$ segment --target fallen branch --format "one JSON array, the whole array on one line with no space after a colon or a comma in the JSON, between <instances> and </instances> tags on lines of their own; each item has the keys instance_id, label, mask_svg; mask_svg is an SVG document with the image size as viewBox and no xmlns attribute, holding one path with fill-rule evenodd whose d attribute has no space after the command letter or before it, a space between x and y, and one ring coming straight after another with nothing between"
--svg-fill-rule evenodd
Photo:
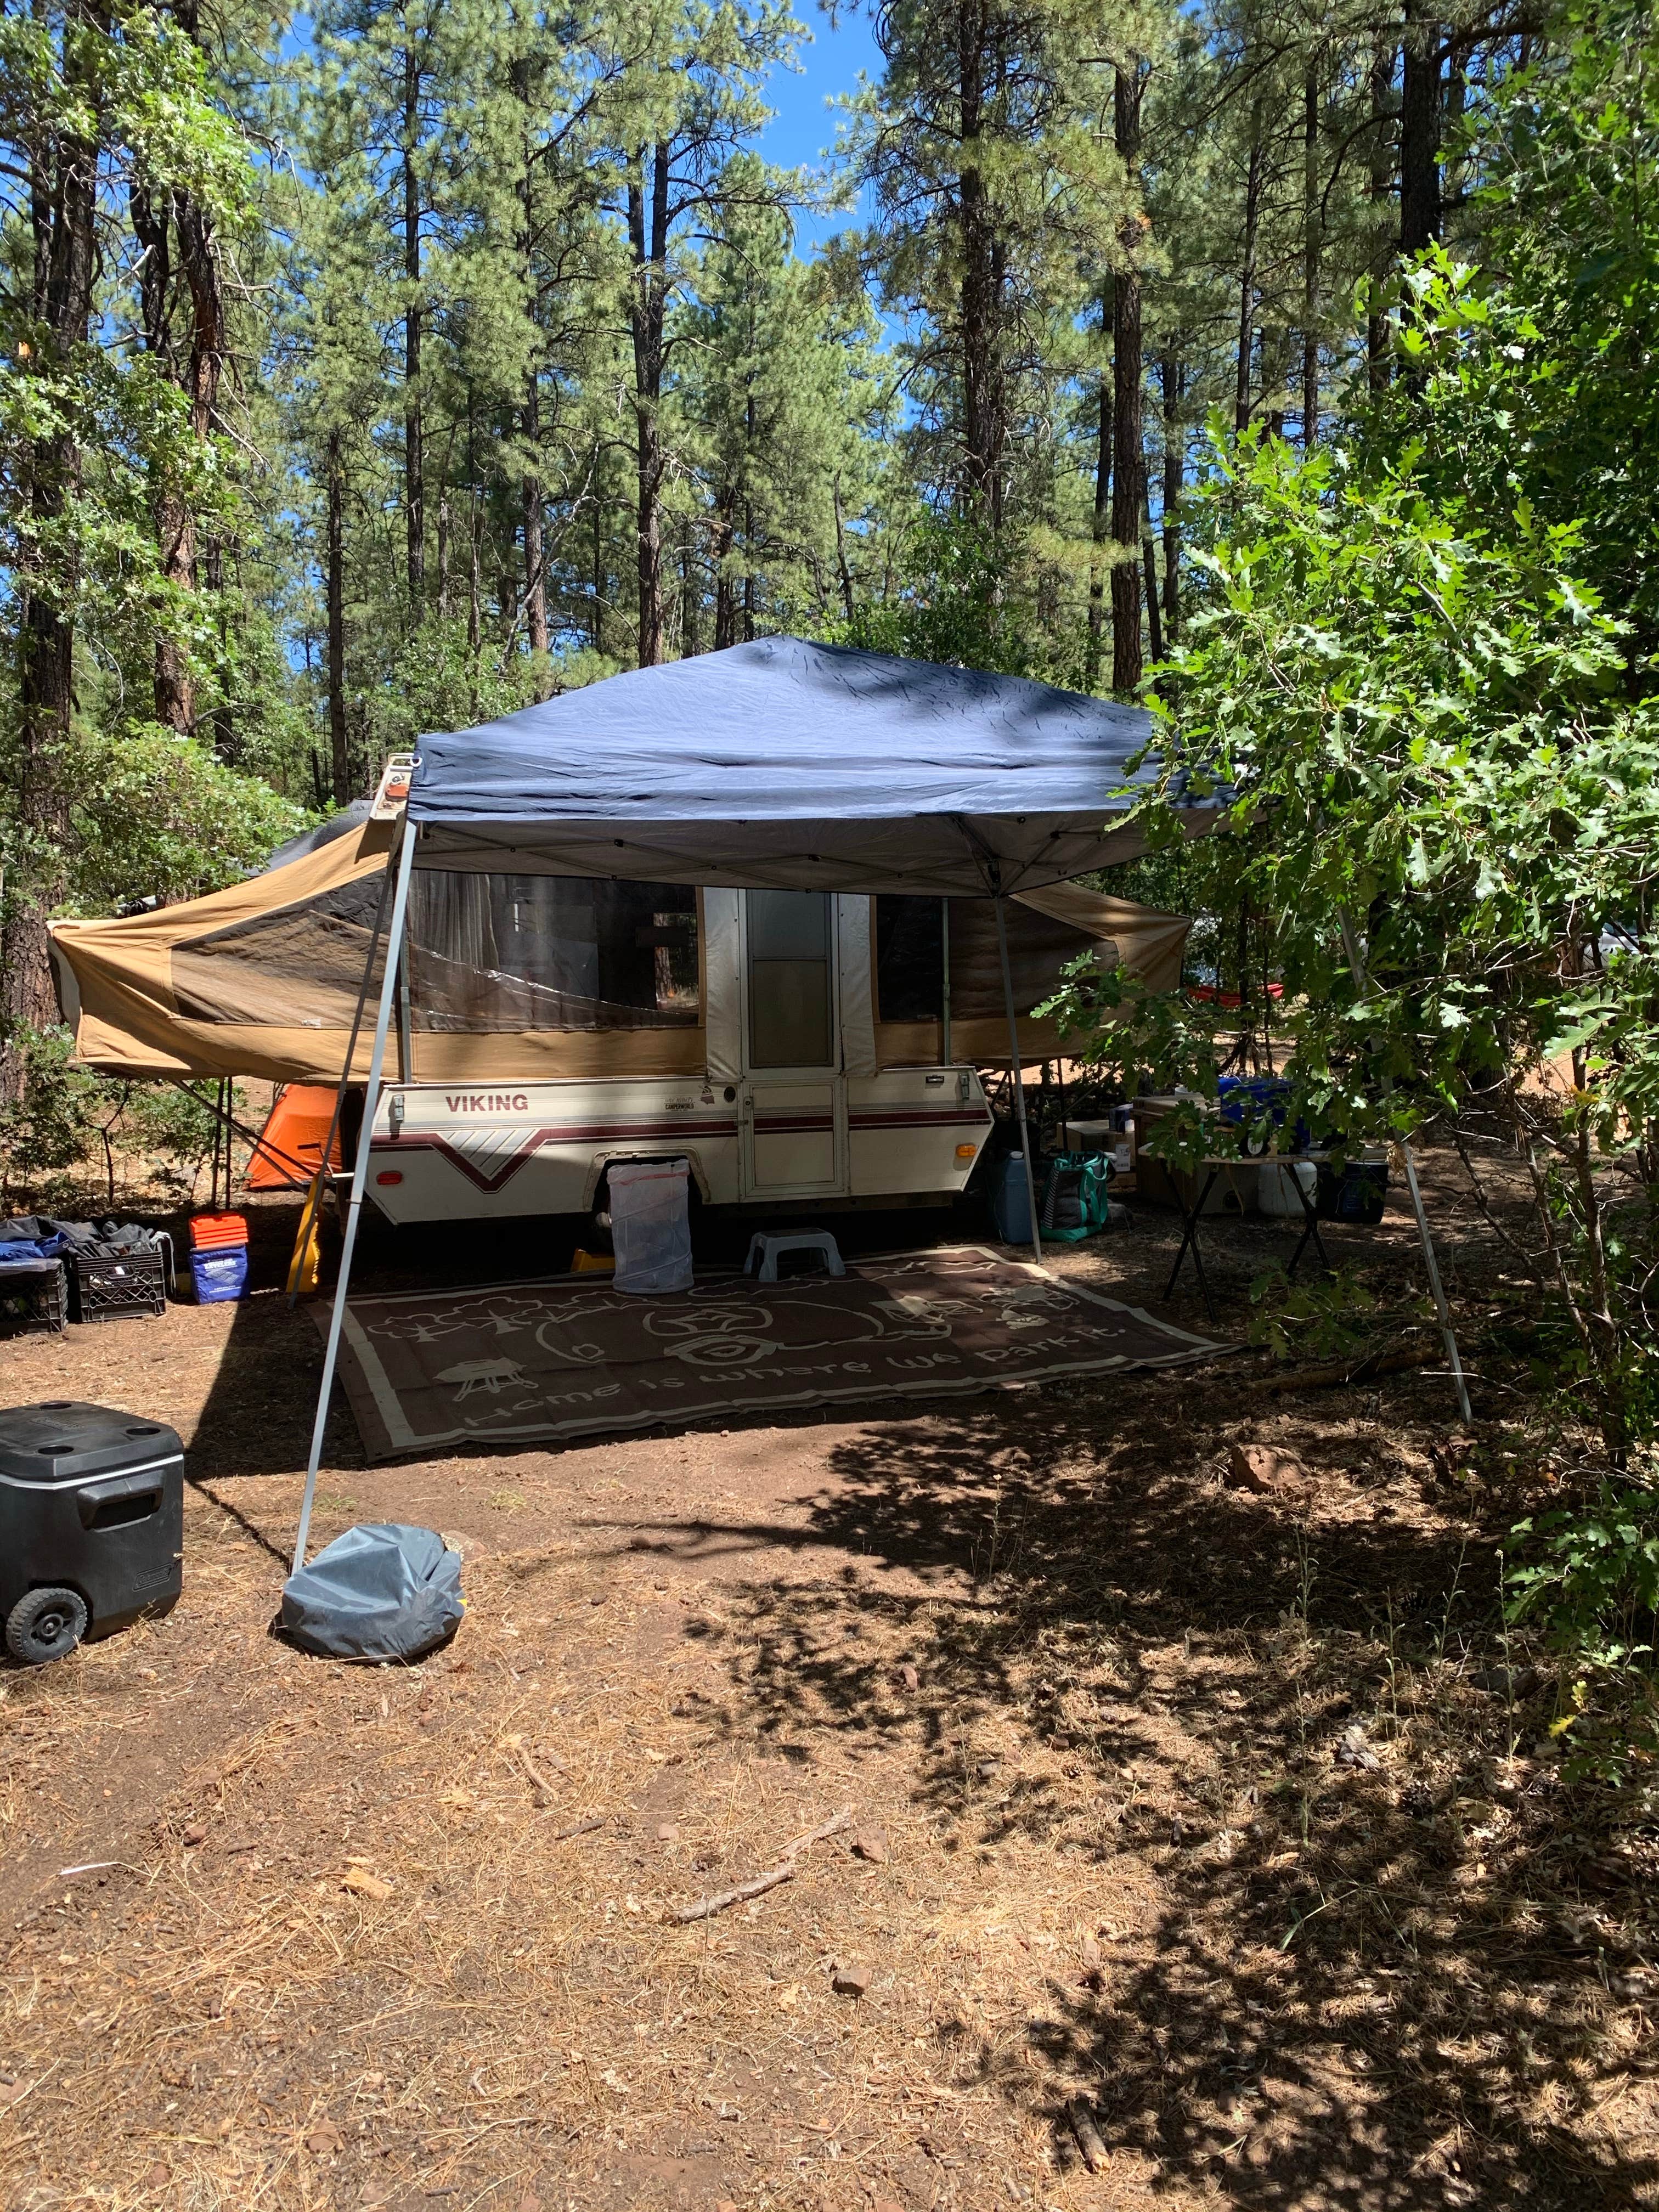
<instances>
[{"instance_id":1,"label":"fallen branch","mask_svg":"<svg viewBox=\"0 0 1659 2212\"><path fill-rule=\"evenodd\" d=\"M801 1850L850 1826L854 1817L851 1807L845 1808L814 1828L795 1837L784 1845L779 1863L765 1872L725 1891L708 1895L691 1906L676 1910L671 1917L678 1924L688 1924L708 1917L764 1893L793 1877L795 1858Z\"/></svg>"},{"instance_id":2,"label":"fallen branch","mask_svg":"<svg viewBox=\"0 0 1659 2212\"><path fill-rule=\"evenodd\" d=\"M521 1748L520 1752L520 1760L533 1786L545 1797L550 1798L554 1793L552 1786L541 1772L528 1751ZM561 1772L568 1774L568 1771L553 1754L546 1754Z\"/></svg>"},{"instance_id":3,"label":"fallen branch","mask_svg":"<svg viewBox=\"0 0 1659 2212\"><path fill-rule=\"evenodd\" d=\"M851 1826L854 1815L851 1806L843 1808L817 1826L794 1838L782 1847L781 1858L791 1859L799 1852L817 1841L825 1839Z\"/></svg>"},{"instance_id":4,"label":"fallen branch","mask_svg":"<svg viewBox=\"0 0 1659 2212\"><path fill-rule=\"evenodd\" d=\"M566 1840L601 1829L605 1824L601 1817L591 1817L576 1822L554 1832L550 1839L554 1841Z\"/></svg>"},{"instance_id":5,"label":"fallen branch","mask_svg":"<svg viewBox=\"0 0 1659 2212\"><path fill-rule=\"evenodd\" d=\"M1082 2096L1070 2100L1067 2109L1070 2122L1085 2165L1091 2173L1103 2171L1109 2160L1107 2148L1096 2126L1091 2108Z\"/></svg>"},{"instance_id":6,"label":"fallen branch","mask_svg":"<svg viewBox=\"0 0 1659 2212\"><path fill-rule=\"evenodd\" d=\"M1311 1389L1361 1384L1389 1374L1433 1365L1444 1355L1439 1347L1419 1347L1382 1354L1371 1354L1356 1362L1334 1364L1258 1379L1248 1385L1252 1390L1275 1395Z\"/></svg>"},{"instance_id":7,"label":"fallen branch","mask_svg":"<svg viewBox=\"0 0 1659 2212\"><path fill-rule=\"evenodd\" d=\"M679 1924L688 1924L714 1915L732 1906L757 1897L793 1878L795 1869L793 1861L787 1861L748 1881L703 1898L693 1905L678 1910L671 1916Z\"/></svg>"}]
</instances>

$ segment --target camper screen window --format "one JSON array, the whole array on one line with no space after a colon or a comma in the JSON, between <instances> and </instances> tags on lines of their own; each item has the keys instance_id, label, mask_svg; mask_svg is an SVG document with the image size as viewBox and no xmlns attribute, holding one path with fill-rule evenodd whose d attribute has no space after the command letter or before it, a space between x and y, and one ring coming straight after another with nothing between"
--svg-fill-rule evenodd
<instances>
[{"instance_id":1,"label":"camper screen window","mask_svg":"<svg viewBox=\"0 0 1659 2212\"><path fill-rule=\"evenodd\" d=\"M411 1014L416 1029L466 1032L584 1031L696 1025L701 1020L697 893L681 885L417 870L410 889Z\"/></svg>"},{"instance_id":2,"label":"camper screen window","mask_svg":"<svg viewBox=\"0 0 1659 2212\"><path fill-rule=\"evenodd\" d=\"M882 895L876 899L878 1018L884 1022L938 1020L941 1015L943 995L943 901L936 897Z\"/></svg>"}]
</instances>

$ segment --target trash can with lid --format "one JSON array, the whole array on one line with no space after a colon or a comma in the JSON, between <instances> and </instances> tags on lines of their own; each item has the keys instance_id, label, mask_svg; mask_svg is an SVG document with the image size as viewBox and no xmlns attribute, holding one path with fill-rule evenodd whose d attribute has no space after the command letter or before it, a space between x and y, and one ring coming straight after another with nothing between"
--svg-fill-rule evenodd
<instances>
[{"instance_id":1,"label":"trash can with lid","mask_svg":"<svg viewBox=\"0 0 1659 2212\"><path fill-rule=\"evenodd\" d=\"M65 1656L84 1638L97 1638L171 1609L181 1591L183 1451L175 1431L127 1413L83 1402L57 1401L0 1410L0 1620L9 1654L29 1664Z\"/></svg>"}]
</instances>

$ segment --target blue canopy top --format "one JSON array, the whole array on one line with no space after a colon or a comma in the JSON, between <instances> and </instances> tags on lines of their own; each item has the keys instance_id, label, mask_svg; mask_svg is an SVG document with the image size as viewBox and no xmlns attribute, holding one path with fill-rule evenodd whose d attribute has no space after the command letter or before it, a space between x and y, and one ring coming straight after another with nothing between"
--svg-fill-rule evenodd
<instances>
[{"instance_id":1,"label":"blue canopy top","mask_svg":"<svg viewBox=\"0 0 1659 2212\"><path fill-rule=\"evenodd\" d=\"M474 729L424 738L407 809L420 830L417 865L722 885L978 896L1038 888L1138 854L1143 840L1121 817L1152 771L1127 767L1152 735L1147 713L1024 679L829 646L783 635L620 675Z\"/></svg>"}]
</instances>

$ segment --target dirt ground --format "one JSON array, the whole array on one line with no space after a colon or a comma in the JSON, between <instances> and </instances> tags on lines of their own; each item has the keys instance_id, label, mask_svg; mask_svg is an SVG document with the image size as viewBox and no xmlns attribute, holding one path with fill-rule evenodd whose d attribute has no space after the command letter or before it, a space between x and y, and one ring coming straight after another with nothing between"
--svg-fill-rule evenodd
<instances>
[{"instance_id":1,"label":"dirt ground","mask_svg":"<svg viewBox=\"0 0 1659 2212\"><path fill-rule=\"evenodd\" d=\"M299 1656L270 1633L293 1530L320 1345L312 1321L264 1288L246 1302L0 1344L0 1403L84 1396L174 1423L190 1444L185 1598L172 1614L40 1671L0 1671L0 2204L34 2208L638 2208L1271 2207L1333 2212L1659 2203L1652 1837L1560 1779L1548 1736L1556 1686L1498 1626L1498 1547L1518 1508L1501 1478L1511 1388L1501 1358L1474 1358L1485 1456L1459 1448L1443 1373L1281 1397L1253 1352L1199 1370L1025 1389L878 1419L822 1419L368 1469L343 1410L331 1426L316 1534L380 1518L430 1523L462 1545L469 1614L453 1646L415 1668L346 1668ZM1200 1328L1195 1302L1158 1307L1176 1224L1143 1208L1129 1230L1054 1264ZM1250 1277L1291 1240L1267 1223L1218 1227L1207 1243L1225 1336L1243 1334ZM1447 1272L1473 1334L1498 1264L1439 1177ZM1332 1238L1394 1288L1421 1282L1408 1218ZM1259 1492L1227 1483L1228 1446L1243 1439L1295 1454L1307 1479ZM503 1254L383 1249L366 1280L488 1270ZM716 1917L684 1925L673 1911L782 1863L793 1877ZM261 1208L258 1279L272 1283L294 1220L287 1203ZM1071 2115L1083 2099L1103 2154L1090 2172ZM847 1811L849 1825L787 1856L785 1846Z\"/></svg>"}]
</instances>

